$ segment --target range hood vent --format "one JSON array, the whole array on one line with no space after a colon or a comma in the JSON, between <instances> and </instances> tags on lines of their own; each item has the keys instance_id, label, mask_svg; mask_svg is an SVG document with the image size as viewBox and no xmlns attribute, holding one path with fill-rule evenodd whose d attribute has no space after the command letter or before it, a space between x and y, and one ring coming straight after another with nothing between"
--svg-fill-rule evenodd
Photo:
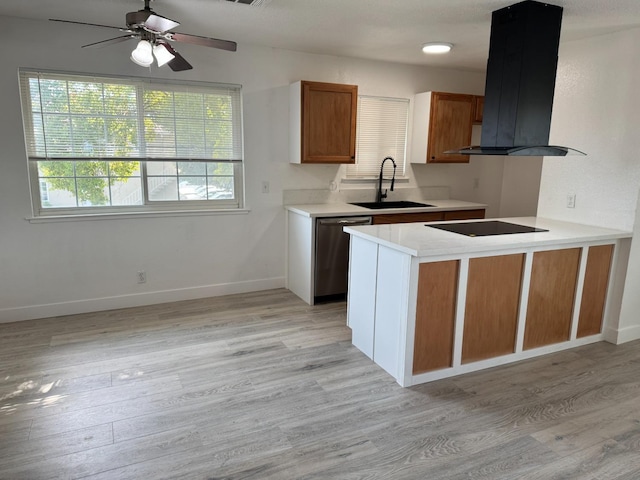
<instances>
[{"instance_id":1,"label":"range hood vent","mask_svg":"<svg viewBox=\"0 0 640 480\"><path fill-rule=\"evenodd\" d=\"M555 83L563 7L527 0L495 11L492 15L490 44L487 70L481 141L481 145L464 148L455 152L476 155L508 155L563 156L569 154L585 154L577 150L566 147L548 145Z\"/></svg>"}]
</instances>

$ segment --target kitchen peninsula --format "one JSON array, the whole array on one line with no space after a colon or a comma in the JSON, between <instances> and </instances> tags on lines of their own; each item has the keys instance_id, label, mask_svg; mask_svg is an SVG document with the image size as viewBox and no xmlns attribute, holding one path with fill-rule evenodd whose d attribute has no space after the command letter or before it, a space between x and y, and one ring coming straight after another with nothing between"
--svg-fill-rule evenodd
<instances>
[{"instance_id":1,"label":"kitchen peninsula","mask_svg":"<svg viewBox=\"0 0 640 480\"><path fill-rule=\"evenodd\" d=\"M606 339L606 326L617 314L620 300L614 287L616 274L628 255L631 233L622 231L533 217L457 222L464 227L466 223L487 227L491 224L512 224L543 230L527 233L477 235L451 232L422 223L345 227L345 232L351 234L348 298L348 324L352 331L352 343L394 377L401 386L408 386L508 363Z\"/></svg>"}]
</instances>

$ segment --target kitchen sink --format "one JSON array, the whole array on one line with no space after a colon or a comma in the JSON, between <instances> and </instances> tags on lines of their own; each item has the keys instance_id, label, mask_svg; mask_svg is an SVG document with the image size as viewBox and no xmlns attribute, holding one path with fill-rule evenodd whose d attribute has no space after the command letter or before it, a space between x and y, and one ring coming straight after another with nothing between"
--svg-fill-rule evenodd
<instances>
[{"instance_id":1,"label":"kitchen sink","mask_svg":"<svg viewBox=\"0 0 640 480\"><path fill-rule=\"evenodd\" d=\"M362 207L372 209L380 209L403 208L430 207L435 206L433 205L410 201L386 201L384 202L369 202L351 203L351 205L361 206Z\"/></svg>"}]
</instances>

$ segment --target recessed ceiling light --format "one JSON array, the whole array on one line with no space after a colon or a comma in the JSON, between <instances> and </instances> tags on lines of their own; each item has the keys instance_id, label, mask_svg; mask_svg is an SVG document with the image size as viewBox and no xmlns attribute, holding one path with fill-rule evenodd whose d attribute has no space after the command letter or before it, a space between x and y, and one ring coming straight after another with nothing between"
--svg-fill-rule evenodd
<instances>
[{"instance_id":1,"label":"recessed ceiling light","mask_svg":"<svg viewBox=\"0 0 640 480\"><path fill-rule=\"evenodd\" d=\"M431 54L439 54L448 53L452 48L454 44L443 42L431 42L423 45L422 50L424 53Z\"/></svg>"}]
</instances>

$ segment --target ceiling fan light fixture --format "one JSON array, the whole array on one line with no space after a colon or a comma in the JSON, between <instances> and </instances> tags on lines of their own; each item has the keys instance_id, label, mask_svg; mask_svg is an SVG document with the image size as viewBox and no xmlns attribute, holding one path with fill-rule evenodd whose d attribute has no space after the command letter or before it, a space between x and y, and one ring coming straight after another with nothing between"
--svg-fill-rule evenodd
<instances>
[{"instance_id":1,"label":"ceiling fan light fixture","mask_svg":"<svg viewBox=\"0 0 640 480\"><path fill-rule=\"evenodd\" d=\"M423 45L422 51L427 54L442 54L450 52L453 46L453 44L445 42L430 42Z\"/></svg>"},{"instance_id":2,"label":"ceiling fan light fixture","mask_svg":"<svg viewBox=\"0 0 640 480\"><path fill-rule=\"evenodd\" d=\"M171 47L170 42L184 43L215 48L232 52L237 51L237 43L232 41L183 33L173 32L173 28L177 27L180 23L158 14L152 11L149 5L152 0L143 0L145 4L145 9L126 13L126 27L121 27L59 19L49 19L53 21L81 25L114 29L126 34L116 37L83 45L81 47L97 47L115 44L132 39L138 39L137 47L130 54L131 61L138 65L149 68L157 60L158 66L167 65L174 72L189 70L194 67L179 53ZM236 0L239 2L264 3L272 0Z\"/></svg>"},{"instance_id":3,"label":"ceiling fan light fixture","mask_svg":"<svg viewBox=\"0 0 640 480\"><path fill-rule=\"evenodd\" d=\"M152 51L152 47L150 42L146 40L142 40L138 42L138 43L136 48L132 51L131 56L131 60L135 63L139 65L144 67L148 67L152 64L154 59Z\"/></svg>"},{"instance_id":4,"label":"ceiling fan light fixture","mask_svg":"<svg viewBox=\"0 0 640 480\"><path fill-rule=\"evenodd\" d=\"M168 50L164 44L160 43L153 46L153 53L156 59L158 66L160 67L166 64L176 57Z\"/></svg>"}]
</instances>

